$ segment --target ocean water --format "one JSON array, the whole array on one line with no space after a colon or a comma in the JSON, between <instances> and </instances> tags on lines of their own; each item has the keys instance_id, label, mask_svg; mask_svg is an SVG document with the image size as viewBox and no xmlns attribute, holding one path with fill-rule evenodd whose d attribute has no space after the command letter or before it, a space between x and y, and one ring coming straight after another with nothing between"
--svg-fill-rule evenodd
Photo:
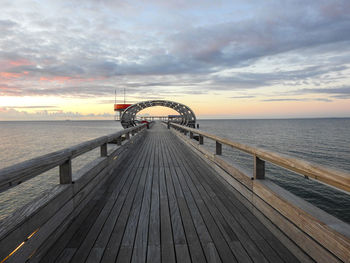
<instances>
[{"instance_id":1,"label":"ocean water","mask_svg":"<svg viewBox=\"0 0 350 263\"><path fill-rule=\"evenodd\" d=\"M119 122L110 121L25 121L19 122L0 122L0 169L26 160L59 150L99 137L116 132L123 129ZM43 192L47 191L55 185L59 183L58 168L54 168L19 185L4 192L0 193L0 220L3 219L20 207L31 201ZM84 154L72 160L72 167L73 173L84 165L98 157L100 153L99 147L97 149ZM109 151L113 150L114 146L109 145Z\"/></svg>"},{"instance_id":2,"label":"ocean water","mask_svg":"<svg viewBox=\"0 0 350 263\"><path fill-rule=\"evenodd\" d=\"M343 119L299 119L277 120L199 120L200 129L231 140L300 158L350 173L350 118ZM122 129L120 122L110 121L40 121L36 122L0 122L0 169L44 154L65 148L85 141L112 133ZM318 183L274 166L267 164L267 176L281 186L346 222L350 222L350 196ZM31 201L41 193L47 191L54 185L58 183L58 167L0 194L0 220L4 218L18 208ZM252 175L253 167L252 157L227 147L223 147L223 155L227 160L247 173ZM99 148L73 160L73 173L86 163L99 156ZM205 141L205 146L214 151L214 142Z\"/></svg>"},{"instance_id":3,"label":"ocean water","mask_svg":"<svg viewBox=\"0 0 350 263\"><path fill-rule=\"evenodd\" d=\"M350 118L335 118L331 119L304 119L258 120L202 120L198 121L201 130L245 144L298 158L334 169L346 172L350 174ZM279 185L316 206L346 222L350 222L350 195L344 193L276 166L266 163L266 176ZM227 161L244 171L249 175L253 175L253 160L252 156L233 149L227 146L223 146L223 155ZM211 141L206 141L205 144L208 149L214 150L215 144Z\"/></svg>"}]
</instances>

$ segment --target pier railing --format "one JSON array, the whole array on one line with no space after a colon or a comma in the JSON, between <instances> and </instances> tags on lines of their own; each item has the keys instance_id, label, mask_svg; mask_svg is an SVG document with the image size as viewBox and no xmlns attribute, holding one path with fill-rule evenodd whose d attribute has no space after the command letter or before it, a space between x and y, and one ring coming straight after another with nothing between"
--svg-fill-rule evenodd
<instances>
[{"instance_id":1,"label":"pier railing","mask_svg":"<svg viewBox=\"0 0 350 263\"><path fill-rule=\"evenodd\" d=\"M186 135L188 133L190 138L193 139L195 134L199 136L199 144L203 144L204 142L203 138L207 138L216 142L216 148L215 155L222 155L222 146L223 144L252 155L254 164L254 179L265 179L265 162L268 162L296 173L304 176L307 178L311 178L344 191L350 194L350 174L345 173L340 171L336 171L310 162L261 149L236 142L210 134L206 132L173 123L168 124Z\"/></svg>"},{"instance_id":2,"label":"pier railing","mask_svg":"<svg viewBox=\"0 0 350 263\"><path fill-rule=\"evenodd\" d=\"M297 255L299 247L317 262L350 262L350 225L332 216L275 184L265 176L265 161L304 176L318 181L349 194L350 190L350 174L334 170L306 161L231 141L200 130L191 128L173 123L167 123L169 129L173 128L181 133L175 133L187 144L191 145L194 150L216 170L225 181L237 190L236 197L242 201L252 213L256 215L293 253ZM222 158L222 145L228 146L251 155L254 163L254 171L250 174L242 171ZM204 139L215 141L215 150L211 151L203 147Z\"/></svg>"},{"instance_id":3,"label":"pier railing","mask_svg":"<svg viewBox=\"0 0 350 263\"><path fill-rule=\"evenodd\" d=\"M59 235L66 231L72 221L94 197L100 186L106 183L108 179L116 168L116 163L121 162L127 157L128 147L132 147L136 142L142 138L142 131L149 127L148 123L126 129L58 151L23 162L0 170L0 189L4 191L53 168L59 167L59 184L19 209L0 222L0 262L25 262L35 250L38 258L53 244ZM72 159L73 159L100 146L100 157L88 163L72 175ZM107 147L110 142L121 146L108 152Z\"/></svg>"},{"instance_id":4,"label":"pier railing","mask_svg":"<svg viewBox=\"0 0 350 263\"><path fill-rule=\"evenodd\" d=\"M100 146L101 152L101 157L107 156L107 144L113 142L120 145L122 141L130 138L130 134L134 134L146 127L146 123L138 126L119 131L110 135L104 136L61 150L37 157L9 167L4 168L0 170L0 192L15 186L24 182L55 167L59 166L59 178L60 184L68 184L72 183L72 159L73 159Z\"/></svg>"}]
</instances>

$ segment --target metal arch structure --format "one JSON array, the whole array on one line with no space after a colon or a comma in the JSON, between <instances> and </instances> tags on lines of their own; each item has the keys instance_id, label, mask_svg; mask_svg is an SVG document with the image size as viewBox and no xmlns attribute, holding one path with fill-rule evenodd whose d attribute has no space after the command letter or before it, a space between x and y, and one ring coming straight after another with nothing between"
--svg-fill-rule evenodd
<instances>
[{"instance_id":1,"label":"metal arch structure","mask_svg":"<svg viewBox=\"0 0 350 263\"><path fill-rule=\"evenodd\" d=\"M193 111L187 106L183 104L171 101L161 100L151 100L149 101L145 101L134 104L125 109L125 110L122 114L120 119L121 123L124 128L128 128L137 125L135 121L137 113L142 110L149 107L160 106L171 108L178 112L180 114L181 118L180 124L186 126L195 128L196 117Z\"/></svg>"}]
</instances>

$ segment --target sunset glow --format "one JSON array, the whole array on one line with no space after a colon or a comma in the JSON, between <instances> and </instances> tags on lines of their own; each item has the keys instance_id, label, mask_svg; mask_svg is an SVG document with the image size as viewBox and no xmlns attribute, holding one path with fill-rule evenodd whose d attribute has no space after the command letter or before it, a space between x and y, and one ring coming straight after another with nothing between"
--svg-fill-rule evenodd
<instances>
[{"instance_id":1,"label":"sunset glow","mask_svg":"<svg viewBox=\"0 0 350 263\"><path fill-rule=\"evenodd\" d=\"M123 90L126 90L126 103L132 103L153 99L165 99L182 103L192 108L199 118L289 118L312 117L350 117L350 2L345 0L327 1L301 1L297 0L279 1L156 1L95 1L89 0L81 2L57 1L4 0L0 22L0 120L71 119L113 119L114 93L116 89L118 102L124 102ZM149 109L147 114L167 114L167 109Z\"/></svg>"}]
</instances>

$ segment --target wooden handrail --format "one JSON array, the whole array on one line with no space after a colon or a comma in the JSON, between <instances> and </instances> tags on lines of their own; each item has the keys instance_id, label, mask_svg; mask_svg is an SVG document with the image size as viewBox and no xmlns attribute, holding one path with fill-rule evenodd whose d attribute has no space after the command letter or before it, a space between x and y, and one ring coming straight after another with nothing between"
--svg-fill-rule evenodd
<instances>
[{"instance_id":1,"label":"wooden handrail","mask_svg":"<svg viewBox=\"0 0 350 263\"><path fill-rule=\"evenodd\" d=\"M138 126L125 129L109 135L100 137L77 145L54 152L28 160L12 166L6 167L0 170L0 191L6 190L34 177L55 167L60 166L60 183L71 183L71 163L70 160L74 158L98 147L101 147L101 156L106 155L106 144L111 142L120 140L121 136L125 135L127 139L130 138L130 133L135 133L147 127L147 124L143 124ZM70 178L66 178L67 174Z\"/></svg>"},{"instance_id":2,"label":"wooden handrail","mask_svg":"<svg viewBox=\"0 0 350 263\"><path fill-rule=\"evenodd\" d=\"M190 133L190 137L193 137L193 134L197 134L201 137L204 137L216 141L218 150L218 144L224 144L254 156L254 165L255 163L254 177L257 179L263 179L264 177L262 167L264 166L261 162L266 161L302 175L319 181L349 193L350 191L350 174L345 172L333 170L314 163L313 163L296 158L257 148L236 142L202 131L177 124L169 122L168 127L172 127L179 130ZM199 138L200 143L203 144L203 139Z\"/></svg>"}]
</instances>

